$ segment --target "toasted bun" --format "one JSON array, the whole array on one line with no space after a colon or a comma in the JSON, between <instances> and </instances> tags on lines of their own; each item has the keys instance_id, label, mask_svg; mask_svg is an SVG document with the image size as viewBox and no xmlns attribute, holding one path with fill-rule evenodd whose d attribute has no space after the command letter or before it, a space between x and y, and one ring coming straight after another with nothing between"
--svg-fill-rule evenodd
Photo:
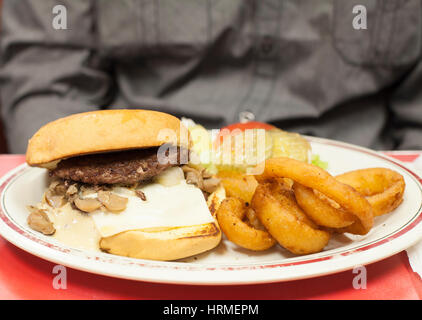
<instances>
[{"instance_id":1,"label":"toasted bun","mask_svg":"<svg viewBox=\"0 0 422 320\"><path fill-rule=\"evenodd\" d=\"M166 113L148 110L134 110L106 110L89 112L72 115L49 123L40 128L29 141L26 156L27 163L32 166L48 167L59 160L80 155L140 148L156 147L168 143L188 147L188 131L181 123L179 119Z\"/></svg>"},{"instance_id":2,"label":"toasted bun","mask_svg":"<svg viewBox=\"0 0 422 320\"><path fill-rule=\"evenodd\" d=\"M217 221L211 223L189 226L160 229L140 230L136 230L126 231L112 236L101 238L99 245L101 249L109 253L119 255L142 259L159 260L167 261L180 259L201 253L212 249L220 243L222 234L218 225ZM225 191L223 187L219 187L209 198L207 202L210 212L214 215L219 206L225 197Z\"/></svg>"},{"instance_id":3,"label":"toasted bun","mask_svg":"<svg viewBox=\"0 0 422 320\"><path fill-rule=\"evenodd\" d=\"M100 248L108 253L135 258L166 261L179 259L201 253L217 246L221 239L221 232L215 223L210 223L199 225L173 228L166 230L150 231L136 230L123 232L119 234L100 239Z\"/></svg>"}]
</instances>

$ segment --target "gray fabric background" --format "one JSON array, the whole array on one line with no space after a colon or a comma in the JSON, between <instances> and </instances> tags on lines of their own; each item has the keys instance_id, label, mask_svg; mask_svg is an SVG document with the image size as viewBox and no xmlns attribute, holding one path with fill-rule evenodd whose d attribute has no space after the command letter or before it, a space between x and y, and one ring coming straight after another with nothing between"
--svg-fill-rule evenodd
<instances>
[{"instance_id":1,"label":"gray fabric background","mask_svg":"<svg viewBox=\"0 0 422 320\"><path fill-rule=\"evenodd\" d=\"M411 0L155 0L4 0L0 44L2 62L0 74L2 115L5 123L11 153L24 153L29 137L42 125L52 120L77 112L109 108L149 108L193 118L212 129L237 121L239 112L247 110L253 112L258 120L270 122L288 130L346 141L377 149L422 149L422 131L421 0ZM58 3L67 7L68 30L55 30L52 26L52 9ZM354 30L352 8L356 4L364 4L368 11L368 30Z\"/></svg>"}]
</instances>

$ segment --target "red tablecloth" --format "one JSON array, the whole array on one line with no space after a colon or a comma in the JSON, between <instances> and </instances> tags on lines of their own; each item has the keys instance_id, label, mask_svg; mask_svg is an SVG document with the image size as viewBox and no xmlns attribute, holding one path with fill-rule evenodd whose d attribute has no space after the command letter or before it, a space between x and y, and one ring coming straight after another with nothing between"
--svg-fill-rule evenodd
<instances>
[{"instance_id":1,"label":"red tablecloth","mask_svg":"<svg viewBox=\"0 0 422 320\"><path fill-rule=\"evenodd\" d=\"M101 276L67 268L67 289L54 289L53 280L56 275L53 271L54 264L36 257L16 247L0 237L0 299L177 299L336 299L422 299L422 281L418 275L412 271L405 251L382 261L367 266L367 289L354 290L352 280L356 275L351 271L310 279L270 284L235 286L193 286L157 284L117 279ZM19 155L0 155L0 175L24 162L24 157ZM411 162L420 155L416 152L391 154L403 161Z\"/></svg>"}]
</instances>

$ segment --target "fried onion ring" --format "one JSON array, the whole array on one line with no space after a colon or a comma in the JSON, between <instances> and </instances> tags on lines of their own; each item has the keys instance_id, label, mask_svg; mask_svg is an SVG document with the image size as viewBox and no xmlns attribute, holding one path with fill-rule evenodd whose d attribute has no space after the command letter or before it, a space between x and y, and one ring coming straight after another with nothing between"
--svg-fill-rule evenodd
<instances>
[{"instance_id":1,"label":"fried onion ring","mask_svg":"<svg viewBox=\"0 0 422 320\"><path fill-rule=\"evenodd\" d=\"M372 207L374 216L379 216L391 212L399 206L403 200L403 196L405 188L405 184L403 176L397 172L386 168L369 168L367 169L355 170L336 176L337 180L352 187L366 198Z\"/></svg>"},{"instance_id":2,"label":"fried onion ring","mask_svg":"<svg viewBox=\"0 0 422 320\"><path fill-rule=\"evenodd\" d=\"M297 183L295 183L293 188L296 199L299 205L305 212L308 217L318 225L330 228L341 228L346 227L354 223L356 219L354 215L344 210L338 204L314 190Z\"/></svg>"},{"instance_id":3,"label":"fried onion ring","mask_svg":"<svg viewBox=\"0 0 422 320\"><path fill-rule=\"evenodd\" d=\"M306 187L317 190L328 198L336 202L344 210L354 215L357 219L353 226L355 231L361 234L365 234L372 228L374 219L371 206L366 198L350 186L340 182L324 170L314 165L288 158L274 158L266 160L263 174L255 177L260 182L281 177L290 179Z\"/></svg>"},{"instance_id":4,"label":"fried onion ring","mask_svg":"<svg viewBox=\"0 0 422 320\"><path fill-rule=\"evenodd\" d=\"M272 236L276 239L279 244L294 254L308 254L321 251L326 245L330 238L330 233L320 229L311 221L307 217L297 204L292 191L287 189L274 187L275 184L266 184L259 184L252 199L252 206L261 222Z\"/></svg>"},{"instance_id":5,"label":"fried onion ring","mask_svg":"<svg viewBox=\"0 0 422 320\"><path fill-rule=\"evenodd\" d=\"M222 230L229 240L244 248L256 251L261 251L266 250L275 245L276 241L266 230L259 230L255 228L243 221L246 214L247 208L244 202L241 199L230 197L224 200L217 211L217 220Z\"/></svg>"}]
</instances>

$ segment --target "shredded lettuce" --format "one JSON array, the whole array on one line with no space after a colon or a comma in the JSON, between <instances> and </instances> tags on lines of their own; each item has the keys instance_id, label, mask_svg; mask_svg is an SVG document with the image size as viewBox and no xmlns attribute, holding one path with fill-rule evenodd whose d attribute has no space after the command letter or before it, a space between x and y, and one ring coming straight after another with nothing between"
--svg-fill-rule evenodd
<instances>
[{"instance_id":1,"label":"shredded lettuce","mask_svg":"<svg viewBox=\"0 0 422 320\"><path fill-rule=\"evenodd\" d=\"M326 161L321 160L319 155L315 154L313 154L311 158L311 162L312 164L317 166L325 170L329 169L328 168L328 162Z\"/></svg>"}]
</instances>

